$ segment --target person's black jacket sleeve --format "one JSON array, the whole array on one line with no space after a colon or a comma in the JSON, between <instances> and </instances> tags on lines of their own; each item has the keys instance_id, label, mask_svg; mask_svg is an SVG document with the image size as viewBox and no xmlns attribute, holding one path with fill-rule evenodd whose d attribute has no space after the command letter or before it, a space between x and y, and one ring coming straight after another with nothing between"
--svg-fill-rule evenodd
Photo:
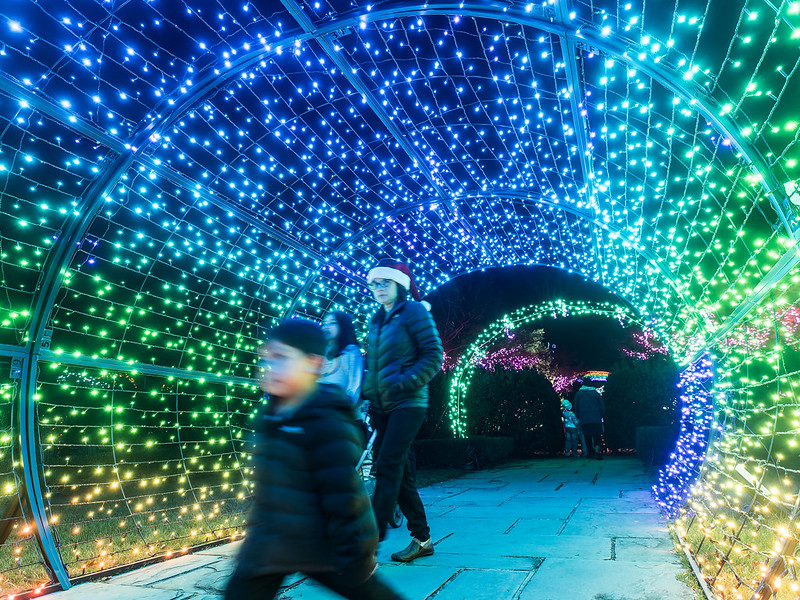
<instances>
[{"instance_id":1,"label":"person's black jacket sleeve","mask_svg":"<svg viewBox=\"0 0 800 600\"><path fill-rule=\"evenodd\" d=\"M361 453L361 445L355 425L335 418L327 421L316 431L309 431L316 439L310 448L310 463L315 486L319 495L326 526L326 535L333 545L338 562L338 569L352 581L362 582L369 578L376 565L374 551L377 527L367 494L363 492L363 484L355 469Z\"/></svg>"},{"instance_id":2,"label":"person's black jacket sleeve","mask_svg":"<svg viewBox=\"0 0 800 600\"><path fill-rule=\"evenodd\" d=\"M406 368L399 383L401 389L408 391L415 390L428 384L441 369L443 358L443 349L440 337L433 317L423 304L416 302L409 302L404 310L408 334L416 351L416 359L413 365Z\"/></svg>"}]
</instances>

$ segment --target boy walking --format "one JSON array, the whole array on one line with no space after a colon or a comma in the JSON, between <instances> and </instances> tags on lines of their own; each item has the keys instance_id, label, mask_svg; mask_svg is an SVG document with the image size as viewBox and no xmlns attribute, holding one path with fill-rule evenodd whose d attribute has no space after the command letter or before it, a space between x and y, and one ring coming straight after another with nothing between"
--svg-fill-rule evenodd
<instances>
[{"instance_id":1,"label":"boy walking","mask_svg":"<svg viewBox=\"0 0 800 600\"><path fill-rule=\"evenodd\" d=\"M225 600L272 600L286 576L296 572L304 573L345 598L363 600L393 600L401 598L375 576L378 531L370 500L355 469L362 447L361 433L354 416L352 403L340 388L318 383L327 343L322 328L308 320L291 318L274 329L260 352L265 369L259 385L270 396L266 408L258 415L254 456L255 481L254 506L249 518L247 534L238 557L238 565L226 589Z\"/></svg>"}]
</instances>

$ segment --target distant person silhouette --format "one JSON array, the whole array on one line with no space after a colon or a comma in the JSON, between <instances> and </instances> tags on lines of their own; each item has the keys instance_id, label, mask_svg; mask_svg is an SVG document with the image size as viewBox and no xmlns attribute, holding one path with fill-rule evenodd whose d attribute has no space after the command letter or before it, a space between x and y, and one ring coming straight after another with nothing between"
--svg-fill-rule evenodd
<instances>
[{"instance_id":1,"label":"distant person silhouette","mask_svg":"<svg viewBox=\"0 0 800 600\"><path fill-rule=\"evenodd\" d=\"M575 380L570 388L566 399L571 403L573 413L575 410L575 397L582 384L580 380ZM581 456L586 457L588 454L587 446L582 427L578 427L578 431L581 451Z\"/></svg>"},{"instance_id":2,"label":"distant person silhouette","mask_svg":"<svg viewBox=\"0 0 800 600\"><path fill-rule=\"evenodd\" d=\"M581 424L581 428L586 441L585 457L602 460L602 448L603 418L606 410L603 398L593 385L590 377L583 377L581 388L577 391L573 404L573 409Z\"/></svg>"},{"instance_id":3,"label":"distant person silhouette","mask_svg":"<svg viewBox=\"0 0 800 600\"><path fill-rule=\"evenodd\" d=\"M561 401L562 407L562 417L564 422L565 438L564 457L578 457L578 442L580 435L580 422L572 409L572 405L569 400L565 399Z\"/></svg>"}]
</instances>

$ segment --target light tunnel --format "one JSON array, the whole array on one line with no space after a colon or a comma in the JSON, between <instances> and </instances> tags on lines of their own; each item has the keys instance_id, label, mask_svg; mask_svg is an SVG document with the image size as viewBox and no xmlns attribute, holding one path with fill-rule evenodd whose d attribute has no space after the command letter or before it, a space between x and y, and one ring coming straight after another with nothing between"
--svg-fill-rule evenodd
<instances>
[{"instance_id":1,"label":"light tunnel","mask_svg":"<svg viewBox=\"0 0 800 600\"><path fill-rule=\"evenodd\" d=\"M0 591L64 588L97 574L241 536L249 493L247 451L250 414L259 397L250 375L263 331L290 313L318 319L331 307L352 311L362 324L373 308L366 300L365 273L377 259L392 255L412 264L424 294L459 275L496 266L541 265L574 272L619 296L667 343L684 369L682 438L656 489L702 579L722 598L750 597L754 590L774 590L780 598L795 597L800 474L798 384L800 323L798 140L800 133L800 3L795 0L635 0L461 1L266 0L260 1L9 1L0 6L0 430Z\"/></svg>"}]
</instances>

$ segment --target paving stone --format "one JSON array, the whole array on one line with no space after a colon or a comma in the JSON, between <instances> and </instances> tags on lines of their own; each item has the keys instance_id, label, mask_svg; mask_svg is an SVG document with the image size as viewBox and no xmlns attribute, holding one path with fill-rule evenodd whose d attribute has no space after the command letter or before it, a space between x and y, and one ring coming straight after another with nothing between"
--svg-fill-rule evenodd
<instances>
[{"instance_id":1,"label":"paving stone","mask_svg":"<svg viewBox=\"0 0 800 600\"><path fill-rule=\"evenodd\" d=\"M451 504L449 505L431 505L430 503L426 503L423 499L423 503L425 507L425 511L429 521L438 517L443 517L447 516L450 512L456 508L456 506Z\"/></svg>"},{"instance_id":2,"label":"paving stone","mask_svg":"<svg viewBox=\"0 0 800 600\"><path fill-rule=\"evenodd\" d=\"M552 516L552 512L544 506L539 507L533 499L526 503L518 503L489 508L472 506L455 507L442 518L449 519L459 519L465 522L471 520L508 522L512 523L521 518L530 519L563 521L563 519L541 518ZM564 519L571 511L572 507L564 514Z\"/></svg>"},{"instance_id":3,"label":"paving stone","mask_svg":"<svg viewBox=\"0 0 800 600\"><path fill-rule=\"evenodd\" d=\"M148 587L152 588L178 590L188 590L193 589L206 592L223 592L235 568L236 564L233 559L222 559L216 562L203 567L164 579L152 584Z\"/></svg>"},{"instance_id":4,"label":"paving stone","mask_svg":"<svg viewBox=\"0 0 800 600\"><path fill-rule=\"evenodd\" d=\"M190 600L194 594L193 590L177 593L173 590L164 590L119 584L108 582L90 582L75 586L68 590L47 596L48 600L95 600Z\"/></svg>"},{"instance_id":5,"label":"paving stone","mask_svg":"<svg viewBox=\"0 0 800 600\"><path fill-rule=\"evenodd\" d=\"M657 505L647 492L647 500L636 498L631 498L627 496L621 498L613 499L586 498L581 501L581 509L597 513L608 513L612 512L621 513L629 513L640 512L658 514L659 512Z\"/></svg>"},{"instance_id":6,"label":"paving stone","mask_svg":"<svg viewBox=\"0 0 800 600\"><path fill-rule=\"evenodd\" d=\"M593 560L586 559L579 562L561 559L546 559L519 595L519 600L619 600L693 600L695 595L688 585L676 579L683 569L672 563L640 563Z\"/></svg>"},{"instance_id":7,"label":"paving stone","mask_svg":"<svg viewBox=\"0 0 800 600\"><path fill-rule=\"evenodd\" d=\"M446 566L415 564L416 563L383 565L378 569L381 577L406 600L419 600L428 598L442 588L460 569Z\"/></svg>"},{"instance_id":8,"label":"paving stone","mask_svg":"<svg viewBox=\"0 0 800 600\"><path fill-rule=\"evenodd\" d=\"M196 552L195 554L200 555L223 556L227 556L232 557L237 555L242 544L241 540L233 543L224 544Z\"/></svg>"},{"instance_id":9,"label":"paving stone","mask_svg":"<svg viewBox=\"0 0 800 600\"><path fill-rule=\"evenodd\" d=\"M620 489L604 486L593 486L584 482L577 482L561 481L559 482L551 483L548 488L534 489L530 489L523 492L517 497L553 497L556 493L559 497L576 499L583 498L615 499L619 497Z\"/></svg>"},{"instance_id":10,"label":"paving stone","mask_svg":"<svg viewBox=\"0 0 800 600\"><path fill-rule=\"evenodd\" d=\"M672 562L678 564L681 562L677 554L673 543L670 538L631 538L621 537L614 540L615 556L615 561L644 562Z\"/></svg>"},{"instance_id":11,"label":"paving stone","mask_svg":"<svg viewBox=\"0 0 800 600\"><path fill-rule=\"evenodd\" d=\"M467 556L491 556L500 557L504 556L537 558L538 557L611 559L611 538L602 538L591 536L564 536L540 534L532 534L525 531L512 529L509 534L489 539L479 533L460 533L449 536L436 544L437 552Z\"/></svg>"},{"instance_id":12,"label":"paving stone","mask_svg":"<svg viewBox=\"0 0 800 600\"><path fill-rule=\"evenodd\" d=\"M529 572L504 570L479 570L467 569L456 574L454 578L447 582L436 596L436 600L494 600L511 598L529 576Z\"/></svg>"},{"instance_id":13,"label":"paving stone","mask_svg":"<svg viewBox=\"0 0 800 600\"><path fill-rule=\"evenodd\" d=\"M457 573L460 569L444 567L423 566L419 564L395 565L382 566L377 573L386 583L408 600L415 600L429 597L437 591ZM331 592L310 578L278 595L279 600L341 600L340 596Z\"/></svg>"},{"instance_id":14,"label":"paving stone","mask_svg":"<svg viewBox=\"0 0 800 600\"><path fill-rule=\"evenodd\" d=\"M455 570L460 568L467 569L477 569L530 571L535 570L544 559L540 557L530 556L519 556L479 554L448 553L438 548L433 557L425 557L414 562L418 564L434 565L440 567L451 567ZM508 550L513 552L514 548L512 547Z\"/></svg>"},{"instance_id":15,"label":"paving stone","mask_svg":"<svg viewBox=\"0 0 800 600\"><path fill-rule=\"evenodd\" d=\"M485 535L498 535L502 534L513 526L518 520L514 515L510 515L503 517L499 516L493 519L488 519L466 518L448 515L448 516L436 518L429 518L429 523L434 540L440 539L450 534L458 532L462 533L473 532L479 532Z\"/></svg>"},{"instance_id":16,"label":"paving stone","mask_svg":"<svg viewBox=\"0 0 800 600\"><path fill-rule=\"evenodd\" d=\"M502 506L505 508L510 508L517 511L519 515L529 518L558 519L566 519L575 508L579 500L570 500L559 497L539 497L533 498L529 496L517 495L507 500Z\"/></svg>"},{"instance_id":17,"label":"paving stone","mask_svg":"<svg viewBox=\"0 0 800 600\"><path fill-rule=\"evenodd\" d=\"M579 507L562 532L568 535L590 535L604 537L668 537L668 531L666 523L660 516L649 513L600 513L583 510Z\"/></svg>"},{"instance_id":18,"label":"paving stone","mask_svg":"<svg viewBox=\"0 0 800 600\"><path fill-rule=\"evenodd\" d=\"M513 555L525 555L552 558L585 558L602 560L611 558L611 538L604 538L595 536L545 535L526 535L520 530L512 531L507 536L509 546L512 550Z\"/></svg>"},{"instance_id":19,"label":"paving stone","mask_svg":"<svg viewBox=\"0 0 800 600\"><path fill-rule=\"evenodd\" d=\"M154 564L123 574L114 577L113 581L118 584L125 585L148 586L170 578L192 572L220 561L221 557L190 554Z\"/></svg>"}]
</instances>

